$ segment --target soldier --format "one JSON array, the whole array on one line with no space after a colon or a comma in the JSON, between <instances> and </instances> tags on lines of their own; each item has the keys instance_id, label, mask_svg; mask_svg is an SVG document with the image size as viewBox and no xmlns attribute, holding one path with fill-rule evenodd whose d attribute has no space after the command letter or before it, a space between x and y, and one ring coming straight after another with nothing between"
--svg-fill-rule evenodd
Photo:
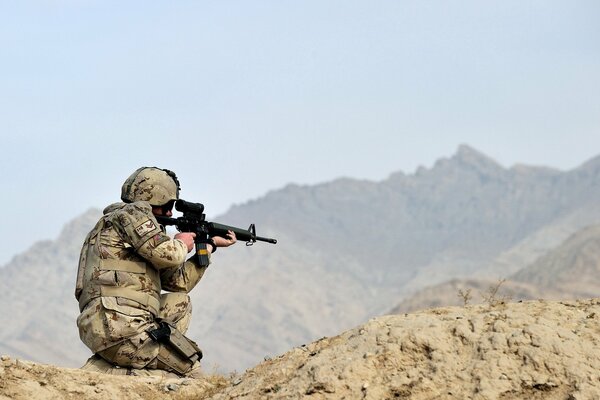
<instances>
[{"instance_id":1,"label":"soldier","mask_svg":"<svg viewBox=\"0 0 600 400\"><path fill-rule=\"evenodd\" d=\"M123 202L108 206L99 221L86 238L81 251L75 294L81 313L77 320L80 338L94 354L82 368L88 370L133 375L196 376L200 373L199 362L202 354L196 343L184 336L191 318L191 302L188 294L200 280L209 265L201 265L195 255L186 261L186 256L194 247L194 232L177 233L172 240L158 223L155 216L172 216L172 208L179 195L180 185L175 174L171 171L154 167L142 167L135 171L123 184L121 198ZM206 245L209 255L218 247L228 247L236 242L235 234L229 230L228 238L212 237ZM171 293L161 294L162 289Z\"/></svg>"}]
</instances>

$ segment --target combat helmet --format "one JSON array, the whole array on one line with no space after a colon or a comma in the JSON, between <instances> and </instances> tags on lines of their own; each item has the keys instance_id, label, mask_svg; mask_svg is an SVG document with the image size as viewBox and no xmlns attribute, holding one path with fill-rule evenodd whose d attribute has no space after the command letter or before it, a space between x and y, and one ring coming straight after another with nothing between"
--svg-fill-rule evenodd
<instances>
[{"instance_id":1,"label":"combat helmet","mask_svg":"<svg viewBox=\"0 0 600 400\"><path fill-rule=\"evenodd\" d=\"M178 200L179 196L180 185L175 173L169 170L155 167L141 167L128 177L122 186L121 195L122 201L129 203L137 201L147 201L153 206L161 206L173 201Z\"/></svg>"}]
</instances>

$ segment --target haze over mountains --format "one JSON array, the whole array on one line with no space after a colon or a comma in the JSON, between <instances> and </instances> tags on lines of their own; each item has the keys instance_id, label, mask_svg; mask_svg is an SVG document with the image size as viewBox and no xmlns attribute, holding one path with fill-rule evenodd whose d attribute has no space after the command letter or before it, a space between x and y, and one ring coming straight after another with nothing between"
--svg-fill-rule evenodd
<instances>
[{"instance_id":1,"label":"haze over mountains","mask_svg":"<svg viewBox=\"0 0 600 400\"><path fill-rule=\"evenodd\" d=\"M587 279L585 289L579 290L584 274L564 272L572 266L593 275L597 266L595 238L597 227L579 231L600 222L600 156L566 173L544 167L518 166L507 169L468 146L461 146L453 157L439 160L431 169L421 168L414 174L395 173L381 183L346 178L314 186L289 185L243 205L235 206L217 221L238 226L257 225L259 235L276 237L280 242L275 246L262 243L247 248L241 244L214 254L212 266L192 295L194 314L189 334L204 348L207 366L214 364L227 370L247 368L266 356L278 355L289 348L360 325L371 317L388 312L399 303L419 297L419 290L454 279L454 297L462 279L476 279L482 289L495 279L514 277L517 297L544 296L545 291L577 296L595 293L596 280ZM78 254L83 239L101 212L92 210L69 223L56 241L38 243L0 270L0 352L57 365L80 366L89 354L79 341L75 321L78 312L73 293ZM440 288L420 295L427 300Z\"/></svg>"},{"instance_id":2,"label":"haze over mountains","mask_svg":"<svg viewBox=\"0 0 600 400\"><path fill-rule=\"evenodd\" d=\"M566 299L584 299L600 296L600 225L591 225L578 231L555 248L549 251L530 265L509 276L504 281L488 279L455 279L423 289L415 294L404 300L390 312L395 313L409 312L421 309L443 306L485 301L491 290L497 290L496 296L498 300L512 300L547 299L551 300ZM459 293L470 294L471 300L465 298Z\"/></svg>"}]
</instances>

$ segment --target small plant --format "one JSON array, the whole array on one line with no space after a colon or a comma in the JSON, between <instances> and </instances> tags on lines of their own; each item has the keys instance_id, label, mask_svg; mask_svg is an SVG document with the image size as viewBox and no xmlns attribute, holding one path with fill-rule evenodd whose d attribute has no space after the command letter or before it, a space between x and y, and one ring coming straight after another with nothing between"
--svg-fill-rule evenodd
<instances>
[{"instance_id":1,"label":"small plant","mask_svg":"<svg viewBox=\"0 0 600 400\"><path fill-rule=\"evenodd\" d=\"M483 298L484 302L488 304L490 308L492 308L505 303L510 300L510 296L504 296L500 298L497 297L499 292L500 288L506 281L505 279L500 279L495 285L491 285L488 289L485 294L481 294L482 298Z\"/></svg>"},{"instance_id":2,"label":"small plant","mask_svg":"<svg viewBox=\"0 0 600 400\"><path fill-rule=\"evenodd\" d=\"M459 298L461 298L463 302L463 306L467 306L472 298L471 290L470 288L465 290L461 289L458 290L458 294Z\"/></svg>"}]
</instances>

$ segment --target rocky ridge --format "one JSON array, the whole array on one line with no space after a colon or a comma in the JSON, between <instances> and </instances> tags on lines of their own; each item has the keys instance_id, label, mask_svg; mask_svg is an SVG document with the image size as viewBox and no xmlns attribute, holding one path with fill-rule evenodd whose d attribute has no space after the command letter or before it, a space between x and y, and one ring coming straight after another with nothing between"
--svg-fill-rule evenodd
<instances>
[{"instance_id":1,"label":"rocky ridge","mask_svg":"<svg viewBox=\"0 0 600 400\"><path fill-rule=\"evenodd\" d=\"M117 377L27 363L19 363L3 358L0 369L0 399L18 399L39 398L66 399L83 395L91 399L110 398L117 399L159 398L224 400L229 399L385 399L402 398L414 400L437 399L509 399L580 400L600 397L600 359L596 355L600 350L600 299L563 302L535 301L517 303L492 302L477 306L440 308L410 314L382 316L334 337L322 339L305 346L297 347L278 357L266 361L236 377L226 378L212 377L190 382L158 382L136 377Z\"/></svg>"},{"instance_id":2,"label":"rocky ridge","mask_svg":"<svg viewBox=\"0 0 600 400\"><path fill-rule=\"evenodd\" d=\"M497 296L513 300L526 300L543 298L549 300L592 298L600 293L600 282L598 278L600 274L600 225L591 225L577 231L561 243L530 264L511 275L504 275L505 279L453 279L443 283L425 288L405 299L390 312L399 313L440 306L459 305L466 303L474 304L484 302L490 291L495 291Z\"/></svg>"}]
</instances>

